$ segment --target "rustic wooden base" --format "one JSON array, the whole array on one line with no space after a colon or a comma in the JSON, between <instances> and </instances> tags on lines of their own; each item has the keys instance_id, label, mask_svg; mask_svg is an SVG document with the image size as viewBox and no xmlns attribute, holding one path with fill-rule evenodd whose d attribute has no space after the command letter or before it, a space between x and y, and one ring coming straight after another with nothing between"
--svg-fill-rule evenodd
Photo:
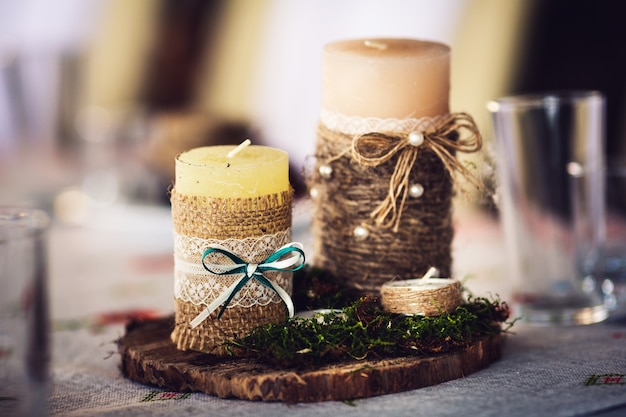
<instances>
[{"instance_id":1,"label":"rustic wooden base","mask_svg":"<svg viewBox=\"0 0 626 417\"><path fill-rule=\"evenodd\" d=\"M463 351L428 357L407 357L378 360L353 361L332 365L326 365L307 370L277 369L248 358L221 357L197 352L177 350L169 337L174 324L172 317L163 319L131 323L126 329L126 333L118 342L118 349L121 355L121 370L124 376L135 381L175 391L198 391L224 398L232 397L249 400L282 401L290 403L332 400L349 400L405 391L438 384L450 380L460 378L484 368L500 358L502 353L502 337L498 335L490 336L478 341Z\"/></svg>"}]
</instances>

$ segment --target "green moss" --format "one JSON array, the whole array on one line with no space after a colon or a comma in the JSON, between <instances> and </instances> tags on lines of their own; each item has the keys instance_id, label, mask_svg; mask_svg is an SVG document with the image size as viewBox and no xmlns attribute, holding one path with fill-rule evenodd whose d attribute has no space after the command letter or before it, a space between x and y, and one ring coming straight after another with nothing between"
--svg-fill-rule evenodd
<instances>
[{"instance_id":1,"label":"green moss","mask_svg":"<svg viewBox=\"0 0 626 417\"><path fill-rule=\"evenodd\" d=\"M253 356L264 362L280 366L304 367L355 359L376 358L438 354L462 349L481 337L502 332L502 326L509 318L508 306L500 301L481 298L471 299L449 314L445 313L435 317L409 316L384 312L376 298L364 296L349 304L338 313L320 313L309 319L295 317L281 324L273 324L257 327L246 337L228 342L228 346L238 354Z\"/></svg>"}]
</instances>

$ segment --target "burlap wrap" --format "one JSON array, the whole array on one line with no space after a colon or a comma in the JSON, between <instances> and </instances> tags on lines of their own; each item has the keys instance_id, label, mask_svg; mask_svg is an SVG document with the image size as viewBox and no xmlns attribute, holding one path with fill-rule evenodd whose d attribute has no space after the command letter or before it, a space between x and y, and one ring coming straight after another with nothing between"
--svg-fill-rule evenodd
<instances>
[{"instance_id":1,"label":"burlap wrap","mask_svg":"<svg viewBox=\"0 0 626 417\"><path fill-rule=\"evenodd\" d=\"M399 151L388 160L375 166L366 166L346 150L353 148L356 136L327 128L322 122L318 127L315 169L308 175L308 184L314 195L314 211L312 225L315 264L344 280L346 285L367 293L378 294L382 284L393 279L409 279L422 276L430 267L436 267L444 277L450 276L452 260L451 251L453 232L451 204L454 190L454 170L466 175L468 169L455 160L456 150L475 151L481 148L482 140L470 117L465 114L448 116L439 125L433 124L432 143L426 134L425 145L408 150L412 153L410 164L404 163L406 175L396 187L405 190L412 184L420 184L425 192L419 197L408 197L399 204L396 197L401 194L394 189L390 190L390 178L398 177L396 167L403 152ZM390 195L395 196L392 202L395 228L376 223L373 215ZM359 226L364 227L369 233L365 239L354 238L354 230ZM409 132L384 132L384 141L391 137L407 137ZM329 178L320 174L319 167L326 164L333 170ZM470 129L470 139L461 139L458 130Z\"/></svg>"},{"instance_id":2,"label":"burlap wrap","mask_svg":"<svg viewBox=\"0 0 626 417\"><path fill-rule=\"evenodd\" d=\"M206 239L241 239L266 235L285 231L291 227L292 190L286 192L252 198L215 198L179 195L174 188L171 195L172 212L174 232L181 235ZM235 306L227 308L219 320L217 318L218 310L214 312L196 328L190 328L189 324L206 306L175 299L175 327L171 335L172 340L180 350L193 350L216 354L225 354L224 341L245 335L258 325L282 322L286 317L286 308L277 296L275 301L265 305L255 305L245 308ZM249 259L250 262L260 262L264 259Z\"/></svg>"}]
</instances>

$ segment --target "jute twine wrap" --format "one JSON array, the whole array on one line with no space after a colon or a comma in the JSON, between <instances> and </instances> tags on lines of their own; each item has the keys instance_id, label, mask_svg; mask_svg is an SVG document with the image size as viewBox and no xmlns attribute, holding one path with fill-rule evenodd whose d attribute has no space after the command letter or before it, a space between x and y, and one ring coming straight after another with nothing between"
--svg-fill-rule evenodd
<instances>
[{"instance_id":1,"label":"jute twine wrap","mask_svg":"<svg viewBox=\"0 0 626 417\"><path fill-rule=\"evenodd\" d=\"M426 316L436 316L442 313L452 313L462 302L461 284L458 280L429 278L427 279L417 279L391 282L382 285L381 290L381 302L385 310L393 313L406 314L422 314Z\"/></svg>"},{"instance_id":2,"label":"jute twine wrap","mask_svg":"<svg viewBox=\"0 0 626 417\"><path fill-rule=\"evenodd\" d=\"M475 152L481 149L482 139L472 118L464 113L455 113L428 120L420 130L424 142L415 147L407 140L412 132L400 131L374 132L362 134L346 134L340 129L330 129L321 121L318 126L316 166L308 179L314 202L314 210L312 226L316 265L345 280L345 284L368 293L378 294L383 283L396 279L408 279L420 276L431 267L436 267L443 276L450 276L452 259L451 246L453 235L451 204L454 189L453 178L457 172L478 186L478 181L464 164L456 159L456 151ZM413 184L422 185L424 192L420 197L412 197L408 191ZM323 166L331 168L331 174L322 175L318 169ZM361 233L355 237L357 227Z\"/></svg>"},{"instance_id":3,"label":"jute twine wrap","mask_svg":"<svg viewBox=\"0 0 626 417\"><path fill-rule=\"evenodd\" d=\"M292 191L251 198L216 198L181 195L174 189L171 195L172 212L174 232L181 235L206 239L242 239L267 235L285 231L291 227ZM282 322L286 317L286 308L277 295L275 301L265 305L254 305L246 308L235 306L227 308L218 321L216 310L196 328L190 328L189 323L205 309L206 305L198 305L178 299L175 300L175 326L170 337L179 350L193 350L222 355L226 353L223 345L226 340L247 335L255 326ZM259 259L248 259L249 263L264 261L260 256Z\"/></svg>"}]
</instances>

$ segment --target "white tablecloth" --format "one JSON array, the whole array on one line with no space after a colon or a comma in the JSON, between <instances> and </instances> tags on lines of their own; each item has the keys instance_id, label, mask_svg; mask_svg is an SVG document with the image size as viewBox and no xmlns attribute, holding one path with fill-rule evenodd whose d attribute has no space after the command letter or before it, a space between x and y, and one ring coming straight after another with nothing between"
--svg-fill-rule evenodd
<instances>
[{"instance_id":1,"label":"white tablecloth","mask_svg":"<svg viewBox=\"0 0 626 417\"><path fill-rule=\"evenodd\" d=\"M575 327L533 328L517 323L506 338L503 358L486 369L457 380L413 391L357 400L349 403L335 402L290 405L215 398L201 393L176 393L132 382L121 376L116 341L124 332L123 320L130 315L157 316L171 314L173 310L173 274L171 222L168 208L119 206L97 212L81 227L54 225L51 234L50 296L53 325L53 353L50 413L61 416L205 416L210 415L233 416L319 415L348 416L539 416L626 415L626 324L609 322L590 326ZM457 219L454 249L456 277L471 276L465 285L476 295L498 294L505 301L509 296L499 232L495 220L471 214ZM293 233L308 246L306 226L297 222Z\"/></svg>"}]
</instances>

